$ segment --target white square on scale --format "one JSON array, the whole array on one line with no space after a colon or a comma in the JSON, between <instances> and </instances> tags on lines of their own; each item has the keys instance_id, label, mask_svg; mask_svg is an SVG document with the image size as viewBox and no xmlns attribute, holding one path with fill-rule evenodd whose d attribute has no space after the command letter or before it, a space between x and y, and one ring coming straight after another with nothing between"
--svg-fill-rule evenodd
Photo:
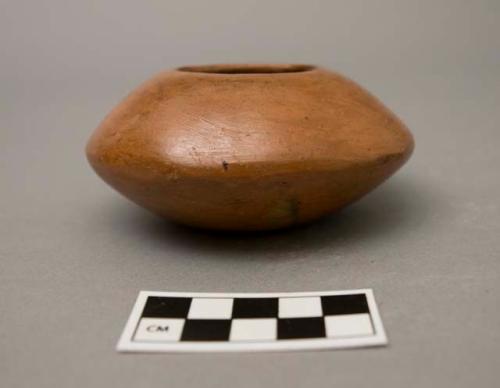
<instances>
[{"instance_id":1,"label":"white square on scale","mask_svg":"<svg viewBox=\"0 0 500 388\"><path fill-rule=\"evenodd\" d=\"M279 318L319 317L322 316L322 312L321 301L320 297L302 297L280 298L279 301Z\"/></svg>"},{"instance_id":2,"label":"white square on scale","mask_svg":"<svg viewBox=\"0 0 500 388\"><path fill-rule=\"evenodd\" d=\"M191 303L190 308L188 315L188 319L230 319L232 315L233 298L193 298Z\"/></svg>"},{"instance_id":3,"label":"white square on scale","mask_svg":"<svg viewBox=\"0 0 500 388\"><path fill-rule=\"evenodd\" d=\"M134 337L134 341L179 341L180 339L185 320L174 318L170 319L158 318L143 318L141 319Z\"/></svg>"},{"instance_id":4,"label":"white square on scale","mask_svg":"<svg viewBox=\"0 0 500 388\"><path fill-rule=\"evenodd\" d=\"M346 337L365 336L374 334L369 314L348 314L346 315L334 315L325 317L325 325L327 337L331 338L340 337Z\"/></svg>"},{"instance_id":5,"label":"white square on scale","mask_svg":"<svg viewBox=\"0 0 500 388\"><path fill-rule=\"evenodd\" d=\"M251 341L276 340L277 336L277 319L273 318L251 318L247 319L233 319L231 327L230 337L230 341Z\"/></svg>"}]
</instances>

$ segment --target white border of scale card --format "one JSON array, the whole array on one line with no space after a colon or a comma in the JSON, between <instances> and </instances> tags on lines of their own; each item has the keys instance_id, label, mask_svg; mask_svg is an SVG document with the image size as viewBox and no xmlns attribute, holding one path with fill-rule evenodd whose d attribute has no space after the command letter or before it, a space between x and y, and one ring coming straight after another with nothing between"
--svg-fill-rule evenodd
<instances>
[{"instance_id":1,"label":"white border of scale card","mask_svg":"<svg viewBox=\"0 0 500 388\"><path fill-rule=\"evenodd\" d=\"M134 306L116 348L120 352L212 352L275 351L328 349L356 348L388 345L388 341L375 300L372 289L357 289L355 290L301 292L259 293L208 293L140 291ZM235 298L294 297L340 295L348 295L350 294L365 294L368 304L375 334L370 336L347 338L332 338L264 341L260 342L241 342L235 343L229 342L174 342L170 343L162 342L141 342L133 341L133 337L148 296L183 297L214 297Z\"/></svg>"}]
</instances>

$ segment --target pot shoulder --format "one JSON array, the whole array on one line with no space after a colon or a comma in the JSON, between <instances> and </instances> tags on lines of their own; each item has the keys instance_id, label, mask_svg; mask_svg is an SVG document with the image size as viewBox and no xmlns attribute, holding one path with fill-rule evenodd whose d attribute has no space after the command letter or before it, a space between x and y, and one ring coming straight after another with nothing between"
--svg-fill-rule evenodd
<instances>
[{"instance_id":1,"label":"pot shoulder","mask_svg":"<svg viewBox=\"0 0 500 388\"><path fill-rule=\"evenodd\" d=\"M118 172L125 174L218 177L268 175L301 171L325 171L347 169L354 166L380 164L396 169L409 157L413 148L412 136L402 122L373 96L352 81L336 73L321 69L301 73L237 76L230 74L202 74L173 71L161 73L131 93L107 116L94 133L87 146L88 159L97 171L104 174Z\"/></svg>"}]
</instances>

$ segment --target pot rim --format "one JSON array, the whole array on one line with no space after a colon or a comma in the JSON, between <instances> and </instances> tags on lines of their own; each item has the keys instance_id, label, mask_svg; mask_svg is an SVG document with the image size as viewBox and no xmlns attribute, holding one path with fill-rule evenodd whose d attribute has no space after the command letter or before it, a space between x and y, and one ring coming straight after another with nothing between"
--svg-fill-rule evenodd
<instances>
[{"instance_id":1,"label":"pot rim","mask_svg":"<svg viewBox=\"0 0 500 388\"><path fill-rule=\"evenodd\" d=\"M181 66L175 69L176 71L186 73L213 75L234 76L242 76L249 75L253 76L258 75L277 75L286 74L290 75L307 73L318 69L317 66L309 64L280 64L258 63L229 63L227 64L214 64Z\"/></svg>"}]
</instances>

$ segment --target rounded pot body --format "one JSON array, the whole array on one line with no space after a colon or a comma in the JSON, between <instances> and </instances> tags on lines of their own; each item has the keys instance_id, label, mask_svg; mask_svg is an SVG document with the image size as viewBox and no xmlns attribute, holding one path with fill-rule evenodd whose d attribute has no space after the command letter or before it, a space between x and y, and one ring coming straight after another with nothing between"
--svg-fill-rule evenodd
<instances>
[{"instance_id":1,"label":"rounded pot body","mask_svg":"<svg viewBox=\"0 0 500 388\"><path fill-rule=\"evenodd\" d=\"M395 172L409 157L413 149L413 139L405 125L377 99L352 81L332 71L307 65L212 65L184 68L160 73L131 93L107 116L90 138L86 151L89 162L102 179L134 202L160 215L183 224L205 228L227 230L261 230L281 228L310 221L338 210L366 194Z\"/></svg>"}]
</instances>

